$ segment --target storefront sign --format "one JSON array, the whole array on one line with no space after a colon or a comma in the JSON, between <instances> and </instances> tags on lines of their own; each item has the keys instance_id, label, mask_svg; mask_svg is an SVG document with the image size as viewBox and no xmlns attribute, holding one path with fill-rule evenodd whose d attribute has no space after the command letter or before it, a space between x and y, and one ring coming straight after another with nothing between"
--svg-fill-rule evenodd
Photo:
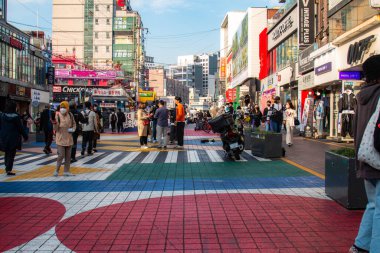
<instances>
[{"instance_id":1,"label":"storefront sign","mask_svg":"<svg viewBox=\"0 0 380 253\"><path fill-rule=\"evenodd\" d=\"M122 89L92 89L92 94L95 96L124 96L125 94L124 90Z\"/></svg>"},{"instance_id":2,"label":"storefront sign","mask_svg":"<svg viewBox=\"0 0 380 253\"><path fill-rule=\"evenodd\" d=\"M15 38L11 36L1 33L0 34L0 41L1 41L19 50L23 50L24 48L24 46L22 42Z\"/></svg>"},{"instance_id":3,"label":"storefront sign","mask_svg":"<svg viewBox=\"0 0 380 253\"><path fill-rule=\"evenodd\" d=\"M304 73L310 71L314 68L314 59L311 58L310 55L316 49L317 45L315 44L313 44L301 52L299 58L299 73Z\"/></svg>"},{"instance_id":4,"label":"storefront sign","mask_svg":"<svg viewBox=\"0 0 380 253\"><path fill-rule=\"evenodd\" d=\"M111 96L109 97L116 96L124 96L126 95L124 90L122 89L108 89L96 88L92 88L73 86L54 86L53 88L53 92L56 93L79 93L83 91L90 92L91 92L93 96Z\"/></svg>"},{"instance_id":5,"label":"storefront sign","mask_svg":"<svg viewBox=\"0 0 380 253\"><path fill-rule=\"evenodd\" d=\"M345 71L343 72L339 72L339 79L342 80L361 80L361 72L357 71Z\"/></svg>"},{"instance_id":6,"label":"storefront sign","mask_svg":"<svg viewBox=\"0 0 380 253\"><path fill-rule=\"evenodd\" d=\"M222 57L220 61L220 78L222 78L222 79L226 78L226 71L227 59L224 57Z\"/></svg>"},{"instance_id":7,"label":"storefront sign","mask_svg":"<svg viewBox=\"0 0 380 253\"><path fill-rule=\"evenodd\" d=\"M31 98L32 102L38 103L39 104L41 103L48 104L50 99L50 95L49 92L37 90L35 89L31 89Z\"/></svg>"},{"instance_id":8,"label":"storefront sign","mask_svg":"<svg viewBox=\"0 0 380 253\"><path fill-rule=\"evenodd\" d=\"M60 69L56 69L55 72L55 77L60 78L71 78L69 77L76 78L85 78L104 79L112 79L116 78L118 72L114 71L103 71L83 70L72 70Z\"/></svg>"},{"instance_id":9,"label":"storefront sign","mask_svg":"<svg viewBox=\"0 0 380 253\"><path fill-rule=\"evenodd\" d=\"M26 88L21 86L16 86L16 93L14 93L18 96L23 97L26 95Z\"/></svg>"},{"instance_id":10,"label":"storefront sign","mask_svg":"<svg viewBox=\"0 0 380 253\"><path fill-rule=\"evenodd\" d=\"M298 6L299 12L299 44L300 48L309 46L310 45L314 43L314 39L315 35L314 34L314 0L299 0Z\"/></svg>"},{"instance_id":11,"label":"storefront sign","mask_svg":"<svg viewBox=\"0 0 380 253\"><path fill-rule=\"evenodd\" d=\"M260 33L259 38L259 50L260 64L260 68L259 79L261 80L268 76L269 74L268 47L268 39L267 28L266 28Z\"/></svg>"},{"instance_id":12,"label":"storefront sign","mask_svg":"<svg viewBox=\"0 0 380 253\"><path fill-rule=\"evenodd\" d=\"M48 67L47 75L48 85L54 85L55 83L55 68L53 67Z\"/></svg>"},{"instance_id":13,"label":"storefront sign","mask_svg":"<svg viewBox=\"0 0 380 253\"><path fill-rule=\"evenodd\" d=\"M269 34L268 41L268 48L269 50L273 48L278 44L280 43L287 37L297 30L297 17L298 13L296 8L291 11L292 12L282 20Z\"/></svg>"},{"instance_id":14,"label":"storefront sign","mask_svg":"<svg viewBox=\"0 0 380 253\"><path fill-rule=\"evenodd\" d=\"M103 108L116 108L117 106L117 104L115 103L100 103L100 107Z\"/></svg>"},{"instance_id":15,"label":"storefront sign","mask_svg":"<svg viewBox=\"0 0 380 253\"><path fill-rule=\"evenodd\" d=\"M363 60L364 55L368 52L372 44L376 39L375 35L371 35L366 38L359 41L350 45L348 50L347 57L347 64L352 65L361 64Z\"/></svg>"},{"instance_id":16,"label":"storefront sign","mask_svg":"<svg viewBox=\"0 0 380 253\"><path fill-rule=\"evenodd\" d=\"M226 92L226 98L227 102L234 102L236 99L237 92L235 88L231 89L228 89Z\"/></svg>"},{"instance_id":17,"label":"storefront sign","mask_svg":"<svg viewBox=\"0 0 380 253\"><path fill-rule=\"evenodd\" d=\"M322 65L316 68L315 69L315 74L318 75L322 75L322 74L330 72L332 69L332 62L328 62L328 63Z\"/></svg>"},{"instance_id":18,"label":"storefront sign","mask_svg":"<svg viewBox=\"0 0 380 253\"><path fill-rule=\"evenodd\" d=\"M306 90L312 88L314 85L314 72L311 72L307 74L301 76L299 80L299 90Z\"/></svg>"}]
</instances>

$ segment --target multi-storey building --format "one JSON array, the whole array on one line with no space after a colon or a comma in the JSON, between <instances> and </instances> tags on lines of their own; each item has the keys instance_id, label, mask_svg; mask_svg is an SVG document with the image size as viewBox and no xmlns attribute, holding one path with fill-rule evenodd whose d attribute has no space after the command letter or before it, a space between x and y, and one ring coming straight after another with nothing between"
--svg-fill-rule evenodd
<instances>
[{"instance_id":1,"label":"multi-storey building","mask_svg":"<svg viewBox=\"0 0 380 253\"><path fill-rule=\"evenodd\" d=\"M35 33L31 32L28 34L7 23L6 16L6 0L0 1L0 92L0 111L3 111L8 100L16 101L19 112L31 111L34 116L39 112L40 107L49 102L49 95L46 77L49 60L45 51L49 45L45 43L43 32ZM35 38L41 39L41 44L35 44L32 39Z\"/></svg>"},{"instance_id":2,"label":"multi-storey building","mask_svg":"<svg viewBox=\"0 0 380 253\"><path fill-rule=\"evenodd\" d=\"M177 80L182 84L186 85L190 88L195 88L201 91L203 83L202 76L203 70L201 65L195 64L190 64L188 65L182 66L178 65L172 66L169 67L169 75L171 79Z\"/></svg>"},{"instance_id":3,"label":"multi-storey building","mask_svg":"<svg viewBox=\"0 0 380 253\"><path fill-rule=\"evenodd\" d=\"M115 65L120 66L124 71L126 76L133 80L139 77L137 73L140 69L140 65L144 61L143 56L143 48L141 44L142 31L140 15L136 12L132 11L128 1L100 0L53 0L53 52L57 54L73 54L79 62L82 62L91 68L100 69L112 69Z\"/></svg>"}]
</instances>

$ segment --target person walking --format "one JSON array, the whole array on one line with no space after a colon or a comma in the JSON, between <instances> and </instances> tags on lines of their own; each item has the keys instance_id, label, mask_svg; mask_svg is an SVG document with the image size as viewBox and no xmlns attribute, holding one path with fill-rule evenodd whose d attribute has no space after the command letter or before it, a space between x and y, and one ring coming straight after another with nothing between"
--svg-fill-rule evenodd
<instances>
[{"instance_id":1,"label":"person walking","mask_svg":"<svg viewBox=\"0 0 380 253\"><path fill-rule=\"evenodd\" d=\"M93 145L94 133L98 131L97 129L96 114L92 109L92 105L90 102L86 102L85 105L85 109L82 113L85 119L86 124L85 122L82 126L83 139L82 142L82 149L81 153L82 157L85 153L87 147L87 151L88 155L93 155Z\"/></svg>"},{"instance_id":2,"label":"person walking","mask_svg":"<svg viewBox=\"0 0 380 253\"><path fill-rule=\"evenodd\" d=\"M124 130L123 124L126 122L126 118L124 113L120 110L122 109L118 109L117 116L117 129L118 133L123 132Z\"/></svg>"},{"instance_id":3,"label":"person walking","mask_svg":"<svg viewBox=\"0 0 380 253\"><path fill-rule=\"evenodd\" d=\"M22 146L22 136L25 142L28 140L28 136L22 124L20 115L16 113L16 103L13 101L8 101L4 113L0 113L0 135L2 146L2 150L4 151L4 155L5 171L8 176L13 176L16 174L12 172L16 151L17 150L21 150Z\"/></svg>"},{"instance_id":4,"label":"person walking","mask_svg":"<svg viewBox=\"0 0 380 253\"><path fill-rule=\"evenodd\" d=\"M177 132L176 130L177 142L177 148L183 148L184 144L184 139L185 119L185 110L183 105L182 104L182 99L179 97L175 97L176 111L176 126Z\"/></svg>"},{"instance_id":5,"label":"person walking","mask_svg":"<svg viewBox=\"0 0 380 253\"><path fill-rule=\"evenodd\" d=\"M173 108L172 107L169 111L170 130L170 144L174 144L174 143L176 139L176 110Z\"/></svg>"},{"instance_id":6,"label":"person walking","mask_svg":"<svg viewBox=\"0 0 380 253\"><path fill-rule=\"evenodd\" d=\"M293 145L293 133L295 125L296 112L294 109L294 107L291 101L288 101L286 104L286 109L284 113L284 124L286 128L286 143L289 147Z\"/></svg>"},{"instance_id":7,"label":"person walking","mask_svg":"<svg viewBox=\"0 0 380 253\"><path fill-rule=\"evenodd\" d=\"M144 103L140 103L139 106L137 113L138 127L138 134L140 138L140 144L142 149L146 149L149 147L147 146L148 140L148 136L150 132L150 119L149 121L150 115L144 110L146 109L146 105Z\"/></svg>"},{"instance_id":8,"label":"person walking","mask_svg":"<svg viewBox=\"0 0 380 253\"><path fill-rule=\"evenodd\" d=\"M255 104L257 105L254 105L252 112L252 127L253 129L258 128L260 127L262 119L262 115L261 111L259 107L259 105Z\"/></svg>"},{"instance_id":9,"label":"person walking","mask_svg":"<svg viewBox=\"0 0 380 253\"><path fill-rule=\"evenodd\" d=\"M26 110L22 116L22 121L23 127L24 127L27 134L29 135L30 129L34 122L34 121L28 110Z\"/></svg>"},{"instance_id":10,"label":"person walking","mask_svg":"<svg viewBox=\"0 0 380 253\"><path fill-rule=\"evenodd\" d=\"M359 178L363 177L368 201L359 229L354 245L349 250L350 253L366 252L380 252L380 170L373 167L363 162L358 161L356 157L356 164L357 174ZM355 115L355 150L357 155L368 123L375 111L380 99L380 55L375 55L368 58L363 64L363 71L366 79L366 83L361 89L357 96L357 107ZM376 147L380 141L379 139L374 139L374 146Z\"/></svg>"},{"instance_id":11,"label":"person walking","mask_svg":"<svg viewBox=\"0 0 380 253\"><path fill-rule=\"evenodd\" d=\"M116 129L117 119L118 119L116 114L113 110L111 114L110 113L110 118L109 120L111 124L111 129L112 133L116 131Z\"/></svg>"},{"instance_id":12,"label":"person walking","mask_svg":"<svg viewBox=\"0 0 380 253\"><path fill-rule=\"evenodd\" d=\"M95 113L95 119L96 125L94 133L93 142L93 151L96 152L97 152L97 142L100 138L101 128L102 130L100 114L96 111L94 111Z\"/></svg>"},{"instance_id":13,"label":"person walking","mask_svg":"<svg viewBox=\"0 0 380 253\"><path fill-rule=\"evenodd\" d=\"M69 112L69 104L66 100L60 103L60 110L56 114L55 120L53 123L54 129L56 133L56 137L57 153L58 155L56 169L53 176L57 177L59 175L59 171L64 159L64 171L63 176L74 176L70 171L71 156L71 152L73 144L73 138L72 134L76 131L76 125L75 120L73 114Z\"/></svg>"},{"instance_id":14,"label":"person walking","mask_svg":"<svg viewBox=\"0 0 380 253\"><path fill-rule=\"evenodd\" d=\"M75 102L71 102L73 103L70 103L70 112L73 116L75 121L76 127L75 131L72 134L73 139L73 143L71 151L71 163L73 163L77 161L76 159L77 143L78 138L82 133L82 124L84 124L87 122L86 121L83 115L77 108L77 106Z\"/></svg>"},{"instance_id":15,"label":"person walking","mask_svg":"<svg viewBox=\"0 0 380 253\"><path fill-rule=\"evenodd\" d=\"M157 120L157 133L159 145L158 148L162 148L166 149L167 147L167 135L168 129L169 123L168 125L169 114L169 110L165 107L165 102L161 100L158 104L159 108L156 111L154 116Z\"/></svg>"},{"instance_id":16,"label":"person walking","mask_svg":"<svg viewBox=\"0 0 380 253\"><path fill-rule=\"evenodd\" d=\"M280 97L276 96L274 100L274 104L271 107L269 112L268 112L270 115L270 121L271 131L275 132L280 133L281 131L283 120L283 107L280 101Z\"/></svg>"},{"instance_id":17,"label":"person walking","mask_svg":"<svg viewBox=\"0 0 380 253\"><path fill-rule=\"evenodd\" d=\"M45 108L40 117L40 130L44 132L45 142L45 146L43 150L44 154L48 154L52 153L51 146L51 145L53 141L53 127L52 120L53 122L54 113L51 109L51 107L49 103Z\"/></svg>"},{"instance_id":18,"label":"person walking","mask_svg":"<svg viewBox=\"0 0 380 253\"><path fill-rule=\"evenodd\" d=\"M153 115L151 119L152 125L152 135L151 142L153 143L157 143L157 127L158 119L154 117L155 113L158 108L159 104L159 101L155 101L153 105L150 109L149 114L152 115Z\"/></svg>"}]
</instances>

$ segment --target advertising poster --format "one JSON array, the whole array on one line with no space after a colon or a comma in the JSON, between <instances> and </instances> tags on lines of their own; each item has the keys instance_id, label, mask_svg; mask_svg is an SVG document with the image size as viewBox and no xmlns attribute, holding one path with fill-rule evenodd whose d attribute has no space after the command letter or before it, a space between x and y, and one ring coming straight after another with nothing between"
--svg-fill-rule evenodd
<instances>
[{"instance_id":1,"label":"advertising poster","mask_svg":"<svg viewBox=\"0 0 380 253\"><path fill-rule=\"evenodd\" d=\"M276 89L274 88L272 89L270 89L263 92L261 96L260 104L260 108L262 112L263 112L266 107L267 100L268 101L273 101L273 100L276 95Z\"/></svg>"},{"instance_id":2,"label":"advertising poster","mask_svg":"<svg viewBox=\"0 0 380 253\"><path fill-rule=\"evenodd\" d=\"M233 69L232 76L235 77L248 67L248 15L246 15L234 37L232 47L232 61Z\"/></svg>"},{"instance_id":3,"label":"advertising poster","mask_svg":"<svg viewBox=\"0 0 380 253\"><path fill-rule=\"evenodd\" d=\"M314 116L313 118L314 107L314 98L309 97L305 99L302 116L300 130L302 131L300 132L308 132L311 136L313 125Z\"/></svg>"}]
</instances>

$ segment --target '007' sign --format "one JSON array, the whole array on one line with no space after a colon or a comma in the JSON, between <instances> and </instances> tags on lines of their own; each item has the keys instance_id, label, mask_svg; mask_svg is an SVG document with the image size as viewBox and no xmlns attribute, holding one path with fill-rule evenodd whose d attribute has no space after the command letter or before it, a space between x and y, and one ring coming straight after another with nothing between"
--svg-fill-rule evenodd
<instances>
[{"instance_id":1,"label":"'007' sign","mask_svg":"<svg viewBox=\"0 0 380 253\"><path fill-rule=\"evenodd\" d=\"M349 46L347 57L347 64L352 65L356 63L361 63L363 60L364 55L368 52L372 44L376 39L375 35L373 35L354 43Z\"/></svg>"}]
</instances>

